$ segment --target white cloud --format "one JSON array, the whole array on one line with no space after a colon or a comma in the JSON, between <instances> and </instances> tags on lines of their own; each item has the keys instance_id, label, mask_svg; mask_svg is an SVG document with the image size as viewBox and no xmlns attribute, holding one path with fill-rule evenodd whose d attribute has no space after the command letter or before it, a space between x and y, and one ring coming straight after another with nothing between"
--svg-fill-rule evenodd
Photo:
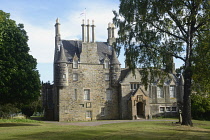
<instances>
[{"instance_id":1,"label":"white cloud","mask_svg":"<svg viewBox=\"0 0 210 140\"><path fill-rule=\"evenodd\" d=\"M28 34L29 38L28 44L30 48L30 54L34 56L34 58L36 58L39 63L46 63L53 62L54 46L54 30L52 29L43 29L43 28L28 24L25 24L25 28Z\"/></svg>"},{"instance_id":2,"label":"white cloud","mask_svg":"<svg viewBox=\"0 0 210 140\"><path fill-rule=\"evenodd\" d=\"M82 1L78 1L78 4L76 10L69 9L69 12L65 12L65 16L62 15L61 19L60 17L61 29L61 38L69 40L74 39L81 39L81 29L82 19L85 18L85 17L80 17L80 14L86 7L86 19L90 19L90 24L92 24L92 20L94 20L94 23L96 27L95 30L95 35L96 41L106 41L107 39L107 31L108 23L113 21L112 20L113 16L112 10L116 10L119 3L115 2L114 1L115 5L109 1L90 1L80 0ZM39 23L39 17L33 17L38 19L36 23L32 22L28 22L27 17L21 17L21 12L16 13L18 14L13 13L13 15L11 18L17 21L17 23L24 23L25 29L26 30L29 37L28 46L29 44L30 50L30 54L35 58L36 58L38 63L51 63L53 62L54 52L54 43L55 33L54 29L55 21L57 17L55 17L54 21L50 21L46 19L46 24L47 22L49 26L47 27L42 24Z\"/></svg>"}]
</instances>

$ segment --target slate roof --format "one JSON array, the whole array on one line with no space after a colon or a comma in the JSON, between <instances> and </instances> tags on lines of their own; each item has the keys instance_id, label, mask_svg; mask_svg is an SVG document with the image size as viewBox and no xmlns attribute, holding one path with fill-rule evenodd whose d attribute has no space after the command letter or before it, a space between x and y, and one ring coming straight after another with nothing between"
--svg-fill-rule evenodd
<instances>
[{"instance_id":1,"label":"slate roof","mask_svg":"<svg viewBox=\"0 0 210 140\"><path fill-rule=\"evenodd\" d=\"M62 40L63 47L65 51L65 55L67 59L67 61L72 62L72 60L76 52L77 57L80 59L80 55L82 51L82 41L80 40ZM112 47L109 46L107 42L96 42L97 44L97 49L99 57L99 60L102 62L107 55L109 59L111 59L112 51Z\"/></svg>"}]
</instances>

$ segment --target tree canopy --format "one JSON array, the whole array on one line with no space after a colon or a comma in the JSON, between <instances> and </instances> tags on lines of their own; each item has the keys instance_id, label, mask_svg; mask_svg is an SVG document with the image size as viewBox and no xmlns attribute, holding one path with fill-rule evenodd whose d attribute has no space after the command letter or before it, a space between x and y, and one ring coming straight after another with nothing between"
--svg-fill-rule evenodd
<instances>
[{"instance_id":1,"label":"tree canopy","mask_svg":"<svg viewBox=\"0 0 210 140\"><path fill-rule=\"evenodd\" d=\"M40 92L40 83L39 74L36 68L37 63L33 56L29 54L29 48L27 43L28 37L24 28L23 24L16 25L16 22L10 18L10 14L4 12L0 9L0 98L0 104L2 105L11 103L11 104L15 105L19 108L24 104L28 104L33 101L38 99Z\"/></svg>"},{"instance_id":2,"label":"tree canopy","mask_svg":"<svg viewBox=\"0 0 210 140\"><path fill-rule=\"evenodd\" d=\"M192 77L195 72L193 68L195 64L197 65L203 60L198 56L200 48L204 49L204 45L209 52L210 49L208 45L209 38L210 10L210 2L207 0L120 0L119 12L114 11L115 16L113 20L115 24L119 29L118 33L119 37L117 41L117 49L119 49L123 46L125 50L126 62L130 68L134 69L139 66L143 68L163 69L167 72L171 72L172 63L170 62L172 57L182 60L184 64L183 69L184 83L183 120L182 125L192 125L191 116L191 101L190 97L192 90ZM205 69L206 70L205 74L210 72L210 69ZM206 35L205 39L201 38L204 34ZM200 73L204 70L200 69Z\"/></svg>"}]
</instances>

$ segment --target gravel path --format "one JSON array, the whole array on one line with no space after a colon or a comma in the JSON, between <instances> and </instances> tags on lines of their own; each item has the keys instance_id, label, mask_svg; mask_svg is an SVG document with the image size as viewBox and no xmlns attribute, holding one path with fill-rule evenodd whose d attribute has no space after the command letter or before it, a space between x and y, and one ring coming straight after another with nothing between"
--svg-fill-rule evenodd
<instances>
[{"instance_id":1,"label":"gravel path","mask_svg":"<svg viewBox=\"0 0 210 140\"><path fill-rule=\"evenodd\" d=\"M60 125L68 125L83 126L97 126L107 124L120 123L129 122L133 122L148 121L156 121L154 122L158 121L156 122L161 121L168 121L175 122L178 120L145 120L141 119L143 120L114 120L100 121L96 121L80 122L65 122L49 121L44 121L47 123L52 123Z\"/></svg>"}]
</instances>

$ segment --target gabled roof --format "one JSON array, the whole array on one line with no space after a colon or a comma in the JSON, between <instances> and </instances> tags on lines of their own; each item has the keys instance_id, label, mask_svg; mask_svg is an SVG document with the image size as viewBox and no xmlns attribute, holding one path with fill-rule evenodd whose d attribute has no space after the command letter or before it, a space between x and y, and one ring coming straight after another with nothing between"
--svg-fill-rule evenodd
<instances>
[{"instance_id":1,"label":"gabled roof","mask_svg":"<svg viewBox=\"0 0 210 140\"><path fill-rule=\"evenodd\" d=\"M135 95L139 89L144 95L145 96L147 97L148 95L144 92L147 92L140 87L136 89L137 90L132 91L128 99L129 101L133 95L134 97Z\"/></svg>"}]
</instances>

